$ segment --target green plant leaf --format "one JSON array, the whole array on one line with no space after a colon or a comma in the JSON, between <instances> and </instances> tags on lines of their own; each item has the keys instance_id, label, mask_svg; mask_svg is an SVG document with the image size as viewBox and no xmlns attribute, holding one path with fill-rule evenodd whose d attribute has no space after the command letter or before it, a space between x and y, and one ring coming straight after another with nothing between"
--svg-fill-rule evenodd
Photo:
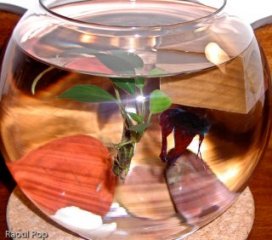
<instances>
[{"instance_id":1,"label":"green plant leaf","mask_svg":"<svg viewBox=\"0 0 272 240\"><path fill-rule=\"evenodd\" d=\"M142 89L144 88L145 80L145 78L141 77L136 77L135 80L135 84L137 88Z\"/></svg>"},{"instance_id":2,"label":"green plant leaf","mask_svg":"<svg viewBox=\"0 0 272 240\"><path fill-rule=\"evenodd\" d=\"M77 85L63 92L59 97L64 99L68 99L76 101L85 102L99 102L116 101L116 99L109 93L101 88L94 85Z\"/></svg>"},{"instance_id":3,"label":"green plant leaf","mask_svg":"<svg viewBox=\"0 0 272 240\"><path fill-rule=\"evenodd\" d=\"M131 78L110 78L115 85L119 88L131 94L134 94L135 92L135 80Z\"/></svg>"},{"instance_id":4,"label":"green plant leaf","mask_svg":"<svg viewBox=\"0 0 272 240\"><path fill-rule=\"evenodd\" d=\"M135 69L143 67L143 60L137 55L133 53L115 50L113 51L108 52L110 53L99 53L95 54L96 58L100 60L104 65L116 73L121 74L119 73L126 74L135 74Z\"/></svg>"},{"instance_id":5,"label":"green plant leaf","mask_svg":"<svg viewBox=\"0 0 272 240\"><path fill-rule=\"evenodd\" d=\"M129 130L132 131L136 132L137 133L141 134L148 128L149 124L147 123L141 123L130 127Z\"/></svg>"},{"instance_id":6,"label":"green plant leaf","mask_svg":"<svg viewBox=\"0 0 272 240\"><path fill-rule=\"evenodd\" d=\"M160 113L167 109L171 106L172 103L170 98L163 92L160 90L155 90L151 93L150 98L150 112L153 114Z\"/></svg>"},{"instance_id":7,"label":"green plant leaf","mask_svg":"<svg viewBox=\"0 0 272 240\"><path fill-rule=\"evenodd\" d=\"M59 55L63 57L71 56L88 55L94 56L99 53L99 51L95 49L88 47L89 48L81 47L75 47L71 48L71 47L64 50L66 51L64 51Z\"/></svg>"},{"instance_id":8,"label":"green plant leaf","mask_svg":"<svg viewBox=\"0 0 272 240\"><path fill-rule=\"evenodd\" d=\"M131 65L134 69L138 68L142 68L144 65L144 63L141 57L134 53L121 50L113 50L109 52L114 56L124 60L125 61Z\"/></svg>"},{"instance_id":9,"label":"green plant leaf","mask_svg":"<svg viewBox=\"0 0 272 240\"><path fill-rule=\"evenodd\" d=\"M123 74L129 74L134 75L135 73L135 69L144 67L144 63L141 57L134 53L129 52L122 50L107 50L103 51L92 48L73 47L75 48L65 50L63 54L61 54L62 57L84 55L89 55L94 56L103 64L108 68L111 69L114 73L118 74L122 73Z\"/></svg>"},{"instance_id":10,"label":"green plant leaf","mask_svg":"<svg viewBox=\"0 0 272 240\"><path fill-rule=\"evenodd\" d=\"M151 69L148 74L151 76L155 76L159 75L166 74L166 71L160 68L156 67L156 68Z\"/></svg>"},{"instance_id":11,"label":"green plant leaf","mask_svg":"<svg viewBox=\"0 0 272 240\"><path fill-rule=\"evenodd\" d=\"M134 121L138 123L142 123L144 119L143 116L137 114L132 112L128 112L128 114Z\"/></svg>"},{"instance_id":12,"label":"green plant leaf","mask_svg":"<svg viewBox=\"0 0 272 240\"><path fill-rule=\"evenodd\" d=\"M100 53L95 55L97 59L101 62L107 67L113 71L114 73L118 74L122 73L123 74L135 74L135 69L134 67L130 65L130 63L124 60L123 59L112 55L104 54L103 54Z\"/></svg>"}]
</instances>

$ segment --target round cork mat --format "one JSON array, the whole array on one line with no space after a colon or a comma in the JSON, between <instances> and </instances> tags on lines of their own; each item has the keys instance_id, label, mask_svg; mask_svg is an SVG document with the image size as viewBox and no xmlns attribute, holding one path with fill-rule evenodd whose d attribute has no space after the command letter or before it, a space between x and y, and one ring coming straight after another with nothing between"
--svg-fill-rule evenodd
<instances>
[{"instance_id":1,"label":"round cork mat","mask_svg":"<svg viewBox=\"0 0 272 240\"><path fill-rule=\"evenodd\" d=\"M26 198L19 188L16 188L11 195L9 201L7 209L7 219L9 231L14 233L18 232L25 233L25 236L21 235L17 237L13 237L13 239L21 239L22 237L25 239L68 240L74 240L83 239L60 227L55 223L49 219ZM223 214L214 221L185 238L185 240L231 240L246 240L253 224L255 210L253 197L249 188L246 188L233 205Z\"/></svg>"}]
</instances>

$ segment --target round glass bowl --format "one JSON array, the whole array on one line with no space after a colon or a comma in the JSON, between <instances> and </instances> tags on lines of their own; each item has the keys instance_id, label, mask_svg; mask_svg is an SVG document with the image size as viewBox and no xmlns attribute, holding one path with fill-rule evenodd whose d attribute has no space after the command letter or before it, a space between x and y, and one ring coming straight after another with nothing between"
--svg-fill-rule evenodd
<instances>
[{"instance_id":1,"label":"round glass bowl","mask_svg":"<svg viewBox=\"0 0 272 240\"><path fill-rule=\"evenodd\" d=\"M19 186L29 199L51 219L70 230L88 239L164 239L179 239L203 226L224 212L235 200L247 183L265 148L269 130L269 76L252 29L237 18L223 12L225 1L188 1L160 0L124 1L95 0L91 1L61 0L42 0L26 12L14 31L4 57L1 78L1 132L2 150L8 167Z\"/></svg>"}]
</instances>

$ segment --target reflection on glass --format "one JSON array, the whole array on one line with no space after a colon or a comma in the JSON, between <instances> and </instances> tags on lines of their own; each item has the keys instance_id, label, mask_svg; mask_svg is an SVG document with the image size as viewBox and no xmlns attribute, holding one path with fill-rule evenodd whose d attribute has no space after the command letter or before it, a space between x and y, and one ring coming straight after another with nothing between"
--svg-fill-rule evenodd
<instances>
[{"instance_id":1,"label":"reflection on glass","mask_svg":"<svg viewBox=\"0 0 272 240\"><path fill-rule=\"evenodd\" d=\"M244 187L258 162L265 147L269 127L268 76L252 30L238 19L223 12L224 1L195 1L108 1L104 0L84 1L53 1L41 0L41 5L33 11L28 11L15 30L11 39L4 59L1 78L1 142L7 165L19 186L31 201L48 216L66 228L88 239L179 239L211 221L225 211L235 200Z\"/></svg>"}]
</instances>

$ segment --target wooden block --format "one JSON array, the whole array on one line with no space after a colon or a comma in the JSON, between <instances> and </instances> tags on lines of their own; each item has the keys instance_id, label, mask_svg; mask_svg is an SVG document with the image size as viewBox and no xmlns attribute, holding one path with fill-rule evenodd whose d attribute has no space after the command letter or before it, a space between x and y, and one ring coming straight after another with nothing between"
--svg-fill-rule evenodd
<instances>
[{"instance_id":1,"label":"wooden block","mask_svg":"<svg viewBox=\"0 0 272 240\"><path fill-rule=\"evenodd\" d=\"M209 69L205 70L201 73L182 74L177 76L163 78L161 81L161 89L172 99L173 103L187 106L211 109L246 114L251 110L259 100L263 101L264 90L265 91L262 66L255 63L261 62L260 55L257 50L256 41L254 41L244 53L238 57L231 60L225 64L221 64Z\"/></svg>"}]
</instances>

